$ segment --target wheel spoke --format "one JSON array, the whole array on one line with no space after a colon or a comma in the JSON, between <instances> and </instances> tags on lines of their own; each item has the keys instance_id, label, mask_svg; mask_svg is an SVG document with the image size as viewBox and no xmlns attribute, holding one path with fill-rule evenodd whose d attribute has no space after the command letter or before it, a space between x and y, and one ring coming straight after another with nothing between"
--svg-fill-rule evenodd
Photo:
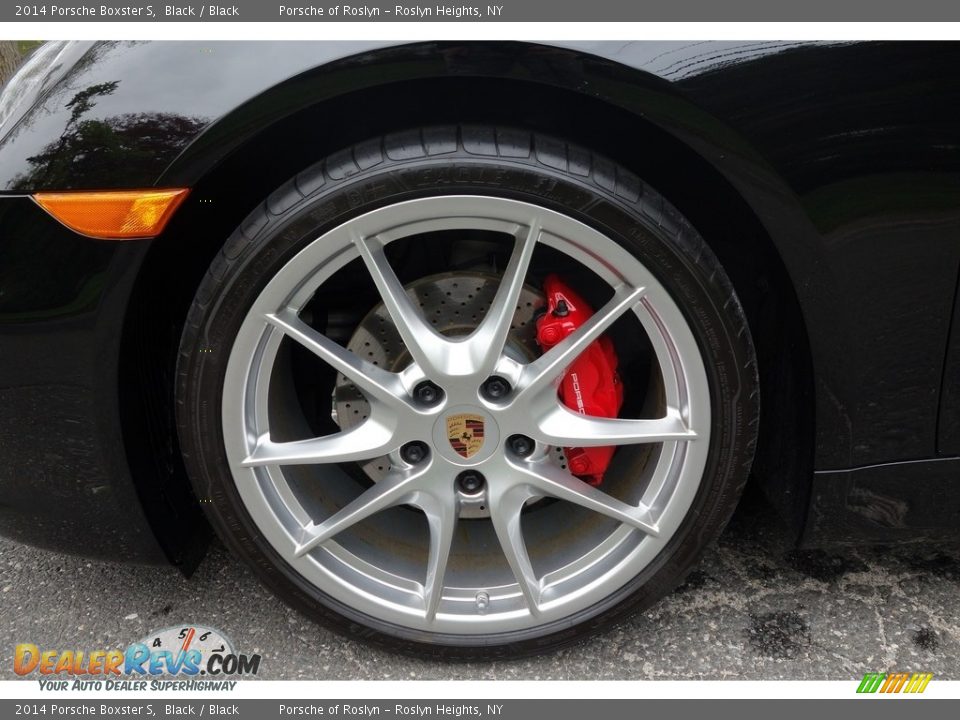
<instances>
[{"instance_id":1,"label":"wheel spoke","mask_svg":"<svg viewBox=\"0 0 960 720\"><path fill-rule=\"evenodd\" d=\"M491 375L502 353L514 317L533 253L541 233L539 222L533 221L523 234L518 234L515 246L505 270L496 294L480 325L467 340L476 350L473 358L478 374L486 376Z\"/></svg>"},{"instance_id":2,"label":"wheel spoke","mask_svg":"<svg viewBox=\"0 0 960 720\"><path fill-rule=\"evenodd\" d=\"M267 322L281 330L289 337L322 359L347 378L369 398L374 398L392 406L408 406L405 392L398 375L385 370L365 360L331 340L305 323L291 311L283 311L265 315Z\"/></svg>"},{"instance_id":3,"label":"wheel spoke","mask_svg":"<svg viewBox=\"0 0 960 720\"><path fill-rule=\"evenodd\" d=\"M639 529L648 535L655 537L659 536L659 530L648 509L643 506L632 506L617 499L591 485L580 480L566 471L548 462L542 462L534 465L523 463L517 465L529 484L545 495L573 503Z\"/></svg>"},{"instance_id":4,"label":"wheel spoke","mask_svg":"<svg viewBox=\"0 0 960 720\"><path fill-rule=\"evenodd\" d=\"M336 463L370 459L389 453L400 444L394 431L370 417L361 424L350 430L316 438L285 442L275 442L267 435L261 436L252 452L240 464L245 467L269 465L298 465Z\"/></svg>"},{"instance_id":5,"label":"wheel spoke","mask_svg":"<svg viewBox=\"0 0 960 720\"><path fill-rule=\"evenodd\" d=\"M562 375L567 368L591 343L598 338L620 317L635 306L645 292L644 288L637 288L621 285L616 290L612 298L580 327L534 361L524 366L518 386L517 397L529 397L553 385Z\"/></svg>"},{"instance_id":6,"label":"wheel spoke","mask_svg":"<svg viewBox=\"0 0 960 720\"><path fill-rule=\"evenodd\" d=\"M650 419L628 419L585 416L572 411L557 402L535 426L534 434L537 440L546 444L561 447L590 447L696 440L697 434L687 427L679 413L672 411L662 418Z\"/></svg>"},{"instance_id":7,"label":"wheel spoke","mask_svg":"<svg viewBox=\"0 0 960 720\"><path fill-rule=\"evenodd\" d=\"M432 328L410 299L387 259L384 245L375 238L367 238L356 236L354 242L381 296L382 301L412 357L426 374L435 374L443 370L443 359L435 354L450 343Z\"/></svg>"},{"instance_id":8,"label":"wheel spoke","mask_svg":"<svg viewBox=\"0 0 960 720\"><path fill-rule=\"evenodd\" d=\"M457 497L443 498L428 493L418 493L410 500L412 504L420 508L426 516L430 533L430 543L426 577L423 588L424 607L427 620L431 621L435 618L442 596L445 575L459 512Z\"/></svg>"},{"instance_id":9,"label":"wheel spoke","mask_svg":"<svg viewBox=\"0 0 960 720\"><path fill-rule=\"evenodd\" d=\"M532 567L526 547L521 528L521 512L525 502L536 495L524 486L515 486L501 493L491 493L489 497L489 508L491 520L503 552L525 599L530 613L535 616L540 614L541 589Z\"/></svg>"},{"instance_id":10,"label":"wheel spoke","mask_svg":"<svg viewBox=\"0 0 960 720\"><path fill-rule=\"evenodd\" d=\"M424 474L425 470L412 473L392 472L364 492L326 520L318 524L312 522L302 528L294 553L295 557L301 557L349 527L387 508L409 503L417 480Z\"/></svg>"}]
</instances>

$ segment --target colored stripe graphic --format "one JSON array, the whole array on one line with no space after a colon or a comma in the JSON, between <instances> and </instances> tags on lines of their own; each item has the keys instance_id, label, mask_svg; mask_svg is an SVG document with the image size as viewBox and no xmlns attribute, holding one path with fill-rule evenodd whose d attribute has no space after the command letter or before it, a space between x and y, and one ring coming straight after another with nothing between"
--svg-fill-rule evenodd
<instances>
[{"instance_id":1,"label":"colored stripe graphic","mask_svg":"<svg viewBox=\"0 0 960 720\"><path fill-rule=\"evenodd\" d=\"M858 693L874 693L879 689L880 685L885 678L885 674L879 673L866 673L860 685L857 690Z\"/></svg>"},{"instance_id":2,"label":"colored stripe graphic","mask_svg":"<svg viewBox=\"0 0 960 720\"><path fill-rule=\"evenodd\" d=\"M921 673L914 676L917 680L915 685L913 681L911 681L912 688L907 690L907 692L914 693L923 693L927 685L933 677L932 673Z\"/></svg>"},{"instance_id":3,"label":"colored stripe graphic","mask_svg":"<svg viewBox=\"0 0 960 720\"><path fill-rule=\"evenodd\" d=\"M932 678L932 673L903 673L866 673L856 691L858 693L870 694L875 693L888 694L905 693L916 694L923 693Z\"/></svg>"}]
</instances>

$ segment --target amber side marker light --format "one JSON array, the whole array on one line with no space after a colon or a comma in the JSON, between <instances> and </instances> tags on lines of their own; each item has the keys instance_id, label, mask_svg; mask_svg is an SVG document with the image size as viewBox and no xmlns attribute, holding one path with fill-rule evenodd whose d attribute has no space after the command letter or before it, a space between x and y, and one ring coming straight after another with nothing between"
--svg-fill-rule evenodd
<instances>
[{"instance_id":1,"label":"amber side marker light","mask_svg":"<svg viewBox=\"0 0 960 720\"><path fill-rule=\"evenodd\" d=\"M33 199L53 217L74 231L91 237L105 239L126 239L155 237L160 234L173 214L189 193L189 189L101 191L97 192L67 192L35 193Z\"/></svg>"}]
</instances>

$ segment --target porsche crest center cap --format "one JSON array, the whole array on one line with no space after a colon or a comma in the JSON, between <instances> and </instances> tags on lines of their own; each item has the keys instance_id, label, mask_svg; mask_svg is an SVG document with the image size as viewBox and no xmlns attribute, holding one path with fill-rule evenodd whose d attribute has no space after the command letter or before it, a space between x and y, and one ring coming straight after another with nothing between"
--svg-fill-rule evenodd
<instances>
[{"instance_id":1,"label":"porsche crest center cap","mask_svg":"<svg viewBox=\"0 0 960 720\"><path fill-rule=\"evenodd\" d=\"M478 453L484 445L485 423L482 415L463 413L448 416L446 420L447 436L450 444L456 453L465 458L469 459Z\"/></svg>"},{"instance_id":2,"label":"porsche crest center cap","mask_svg":"<svg viewBox=\"0 0 960 720\"><path fill-rule=\"evenodd\" d=\"M450 408L438 417L434 425L432 438L435 451L454 465L469 467L480 465L496 453L500 440L499 428L493 417L482 408L472 404L465 404Z\"/></svg>"}]
</instances>

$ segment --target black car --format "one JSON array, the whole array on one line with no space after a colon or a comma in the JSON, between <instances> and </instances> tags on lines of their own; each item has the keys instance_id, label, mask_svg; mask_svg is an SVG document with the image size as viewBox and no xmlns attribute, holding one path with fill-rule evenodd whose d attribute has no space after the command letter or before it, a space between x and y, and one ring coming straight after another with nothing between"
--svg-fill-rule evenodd
<instances>
[{"instance_id":1,"label":"black car","mask_svg":"<svg viewBox=\"0 0 960 720\"><path fill-rule=\"evenodd\" d=\"M105 42L44 44L4 88L0 108L0 528L23 542L110 559L197 567L214 530L283 600L345 633L413 652L466 659L546 650L600 630L657 600L678 584L725 525L751 475L803 546L951 540L960 529L960 121L960 45L953 43L254 43Z\"/></svg>"}]
</instances>

